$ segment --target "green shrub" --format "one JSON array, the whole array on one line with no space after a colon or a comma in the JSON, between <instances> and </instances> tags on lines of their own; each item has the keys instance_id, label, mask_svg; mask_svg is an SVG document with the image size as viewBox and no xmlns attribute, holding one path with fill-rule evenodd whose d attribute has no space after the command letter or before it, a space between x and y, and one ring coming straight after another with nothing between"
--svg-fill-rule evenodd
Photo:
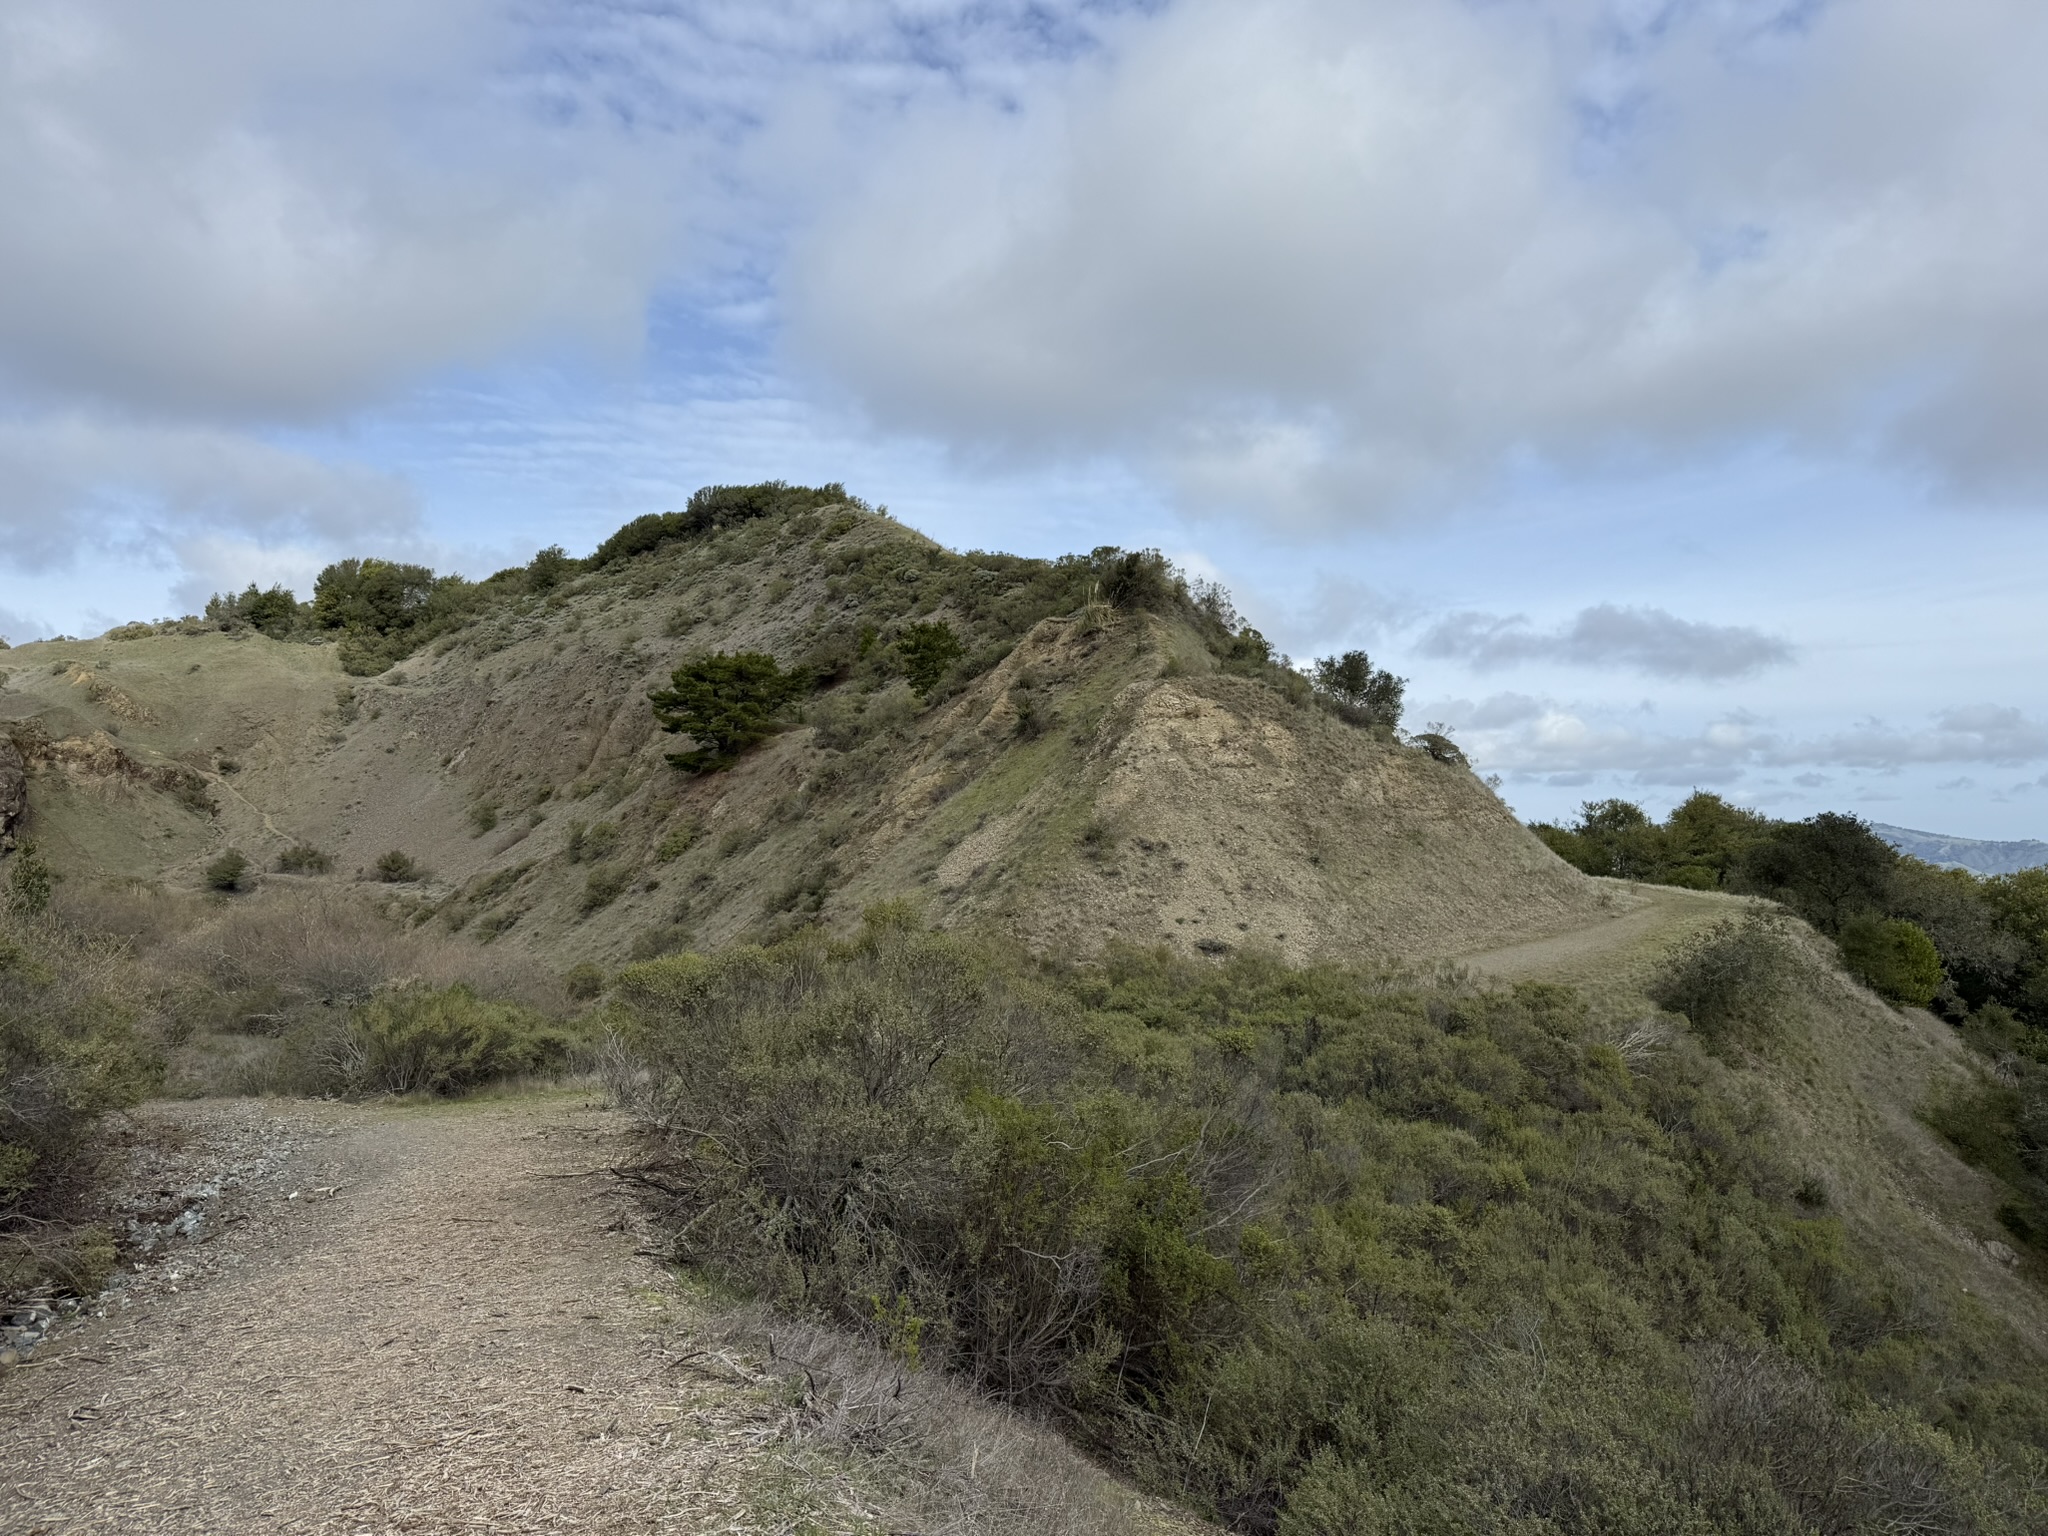
<instances>
[{"instance_id":1,"label":"green shrub","mask_svg":"<svg viewBox=\"0 0 2048 1536\"><path fill-rule=\"evenodd\" d=\"M1096 574L1102 599L1115 609L1130 611L1148 610L1166 612L1187 600L1187 587L1172 565L1158 550L1122 550L1113 546L1101 546L1090 553L1089 562Z\"/></svg>"},{"instance_id":2,"label":"green shrub","mask_svg":"<svg viewBox=\"0 0 2048 1536\"><path fill-rule=\"evenodd\" d=\"M586 961L575 965L564 975L564 985L571 998L578 1001L588 1001L601 995L605 988L606 978L603 969L594 963Z\"/></svg>"},{"instance_id":3,"label":"green shrub","mask_svg":"<svg viewBox=\"0 0 2048 1536\"><path fill-rule=\"evenodd\" d=\"M1366 652L1353 650L1338 657L1319 658L1314 665L1313 684L1318 696L1336 713L1355 724L1399 728L1407 680L1372 665Z\"/></svg>"},{"instance_id":4,"label":"green shrub","mask_svg":"<svg viewBox=\"0 0 2048 1536\"><path fill-rule=\"evenodd\" d=\"M278 855L275 866L280 872L303 875L322 874L329 872L333 866L333 859L331 855L313 845L301 843L291 846Z\"/></svg>"},{"instance_id":5,"label":"green shrub","mask_svg":"<svg viewBox=\"0 0 2048 1536\"><path fill-rule=\"evenodd\" d=\"M329 565L317 577L308 619L315 629L340 634L339 655L344 671L357 676L374 676L474 616L497 589L474 583L456 575L437 575L427 567L378 559L349 558Z\"/></svg>"},{"instance_id":6,"label":"green shrub","mask_svg":"<svg viewBox=\"0 0 2048 1536\"><path fill-rule=\"evenodd\" d=\"M822 506L858 502L837 482L818 487L793 486L779 480L744 486L705 486L692 494L684 511L644 515L633 519L597 546L586 564L597 570L617 561L650 552L671 541L700 538L723 529L770 516L787 515Z\"/></svg>"},{"instance_id":7,"label":"green shrub","mask_svg":"<svg viewBox=\"0 0 2048 1536\"><path fill-rule=\"evenodd\" d=\"M665 833L655 849L655 856L659 862L670 862L679 857L695 844L699 831L698 824L694 820L682 822Z\"/></svg>"},{"instance_id":8,"label":"green shrub","mask_svg":"<svg viewBox=\"0 0 2048 1536\"><path fill-rule=\"evenodd\" d=\"M616 823L606 821L590 824L579 821L571 821L565 842L565 853L570 862L596 861L607 857L618 847L622 831Z\"/></svg>"},{"instance_id":9,"label":"green shrub","mask_svg":"<svg viewBox=\"0 0 2048 1536\"><path fill-rule=\"evenodd\" d=\"M486 800L473 803L467 813L473 836L482 836L495 828L499 820L499 807L493 802Z\"/></svg>"},{"instance_id":10,"label":"green shrub","mask_svg":"<svg viewBox=\"0 0 2048 1536\"><path fill-rule=\"evenodd\" d=\"M204 618L227 628L248 625L275 639L284 638L303 625L310 615L307 609L296 601L295 594L278 584L264 591L252 582L241 595L214 594L205 605Z\"/></svg>"},{"instance_id":11,"label":"green shrub","mask_svg":"<svg viewBox=\"0 0 2048 1536\"><path fill-rule=\"evenodd\" d=\"M1717 1049L1733 1045L1766 1048L1781 1035L1794 971L1793 953L1781 919L1764 909L1754 909L1739 920L1722 921L1681 941L1667 954L1661 974L1652 982L1648 993L1659 1006L1684 1015L1701 1039Z\"/></svg>"},{"instance_id":12,"label":"green shrub","mask_svg":"<svg viewBox=\"0 0 2048 1536\"><path fill-rule=\"evenodd\" d=\"M588 916L610 905L624 892L630 880L630 872L616 867L599 867L591 870L587 877L579 904L580 915Z\"/></svg>"},{"instance_id":13,"label":"green shrub","mask_svg":"<svg viewBox=\"0 0 2048 1536\"><path fill-rule=\"evenodd\" d=\"M238 850L231 847L208 864L204 871L204 881L209 889L224 892L233 892L238 890L249 869L249 859Z\"/></svg>"},{"instance_id":14,"label":"green shrub","mask_svg":"<svg viewBox=\"0 0 2048 1536\"><path fill-rule=\"evenodd\" d=\"M755 652L713 654L695 659L674 670L669 688L649 692L656 719L663 731L687 733L697 745L689 752L668 754L668 761L683 772L699 773L723 770L778 729L780 712L809 689L810 678L800 670L785 672L772 656Z\"/></svg>"},{"instance_id":15,"label":"green shrub","mask_svg":"<svg viewBox=\"0 0 2048 1536\"><path fill-rule=\"evenodd\" d=\"M926 622L909 625L895 643L912 690L921 695L930 693L965 651L953 627L943 622Z\"/></svg>"},{"instance_id":16,"label":"green shrub","mask_svg":"<svg viewBox=\"0 0 2048 1536\"><path fill-rule=\"evenodd\" d=\"M1943 966L1933 941L1918 925L1902 919L1885 919L1865 915L1843 924L1839 942L1844 967L1881 995L1904 1006L1925 1007L1933 1002L1943 980Z\"/></svg>"},{"instance_id":17,"label":"green shrub","mask_svg":"<svg viewBox=\"0 0 2048 1536\"><path fill-rule=\"evenodd\" d=\"M552 545L537 552L525 569L526 589L537 594L550 592L582 568L583 563L569 556L560 545Z\"/></svg>"},{"instance_id":18,"label":"green shrub","mask_svg":"<svg viewBox=\"0 0 2048 1536\"><path fill-rule=\"evenodd\" d=\"M424 872L420 865L408 854L401 850L393 849L380 856L373 867L376 878L384 883L412 883L423 878Z\"/></svg>"},{"instance_id":19,"label":"green shrub","mask_svg":"<svg viewBox=\"0 0 2048 1536\"><path fill-rule=\"evenodd\" d=\"M350 1092L458 1094L506 1077L557 1069L566 1062L572 1040L539 1015L510 1003L483 1001L465 984L438 989L411 987L386 993L357 1009L349 1021L341 1075Z\"/></svg>"}]
</instances>

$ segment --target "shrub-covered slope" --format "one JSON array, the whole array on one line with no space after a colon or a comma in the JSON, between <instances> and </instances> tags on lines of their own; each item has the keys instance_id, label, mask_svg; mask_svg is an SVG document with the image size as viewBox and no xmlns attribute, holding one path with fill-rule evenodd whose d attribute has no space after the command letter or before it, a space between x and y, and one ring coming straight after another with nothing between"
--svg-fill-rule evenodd
<instances>
[{"instance_id":1,"label":"shrub-covered slope","mask_svg":"<svg viewBox=\"0 0 2048 1536\"><path fill-rule=\"evenodd\" d=\"M339 647L272 639L257 628L23 646L1 657L0 710L32 760L31 829L67 877L136 876L198 887L223 849L245 853L255 878L377 881L406 916L571 963L772 935L817 919L845 929L873 899L913 896L944 926L987 921L1061 953L1154 939L1218 955L1250 944L1290 954L1430 958L1581 924L1611 899L1544 849L1468 771L1318 706L1213 593L1193 600L1156 563L1110 551L1057 563L949 553L885 517L847 506L772 512L720 527L683 528L536 590L506 589L432 644L373 679L346 676ZM647 696L688 656L759 651L812 679L785 729L723 773L685 774L665 761L683 740L660 732ZM293 848L327 854L332 871L279 872Z\"/></svg>"}]
</instances>

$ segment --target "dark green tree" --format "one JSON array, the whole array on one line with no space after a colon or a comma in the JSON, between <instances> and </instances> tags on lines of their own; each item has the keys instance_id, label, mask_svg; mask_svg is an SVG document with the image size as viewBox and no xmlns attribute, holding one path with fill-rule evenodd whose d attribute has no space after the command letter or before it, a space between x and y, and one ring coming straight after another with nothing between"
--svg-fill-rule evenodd
<instances>
[{"instance_id":1,"label":"dark green tree","mask_svg":"<svg viewBox=\"0 0 2048 1536\"><path fill-rule=\"evenodd\" d=\"M1779 900L1831 936L1839 935L1850 918L1887 911L1900 855L1854 816L1826 811L1799 823L1783 823L1744 851L1736 873L1742 888Z\"/></svg>"},{"instance_id":2,"label":"dark green tree","mask_svg":"<svg viewBox=\"0 0 2048 1536\"><path fill-rule=\"evenodd\" d=\"M381 560L349 558L327 566L316 579L313 609L314 624L323 629L363 630L385 636L412 626L424 616L438 584L435 573L425 566Z\"/></svg>"},{"instance_id":3,"label":"dark green tree","mask_svg":"<svg viewBox=\"0 0 2048 1536\"><path fill-rule=\"evenodd\" d=\"M696 745L692 751L668 754L668 761L679 770L692 773L721 771L778 729L780 711L807 691L811 680L801 669L783 670L771 655L754 652L712 654L691 660L673 672L670 687L649 692L656 720L664 731L688 734Z\"/></svg>"},{"instance_id":4,"label":"dark green tree","mask_svg":"<svg viewBox=\"0 0 2048 1536\"><path fill-rule=\"evenodd\" d=\"M1318 694L1342 716L1354 723L1398 728L1407 681L1373 665L1365 651L1354 650L1339 656L1320 658L1314 663L1313 684Z\"/></svg>"},{"instance_id":5,"label":"dark green tree","mask_svg":"<svg viewBox=\"0 0 2048 1536\"><path fill-rule=\"evenodd\" d=\"M544 593L552 590L580 569L582 563L569 556L561 545L553 545L538 551L526 568L527 587L534 593Z\"/></svg>"},{"instance_id":6,"label":"dark green tree","mask_svg":"<svg viewBox=\"0 0 2048 1536\"><path fill-rule=\"evenodd\" d=\"M896 645L911 687L920 695L928 694L940 681L953 664L964 652L964 648L951 626L941 621L911 624L898 638Z\"/></svg>"},{"instance_id":7,"label":"dark green tree","mask_svg":"<svg viewBox=\"0 0 2048 1536\"><path fill-rule=\"evenodd\" d=\"M1768 834L1772 824L1768 818L1728 803L1716 794L1697 790L1667 816L1661 868L1649 877L1666 883L1701 889L1716 889L1725 886L1729 870L1751 844Z\"/></svg>"}]
</instances>

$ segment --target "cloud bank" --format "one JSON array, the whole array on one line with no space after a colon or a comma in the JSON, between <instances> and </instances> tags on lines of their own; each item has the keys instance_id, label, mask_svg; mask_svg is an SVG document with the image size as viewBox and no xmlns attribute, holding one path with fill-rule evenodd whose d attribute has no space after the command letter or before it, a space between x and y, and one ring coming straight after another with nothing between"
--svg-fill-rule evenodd
<instances>
[{"instance_id":1,"label":"cloud bank","mask_svg":"<svg viewBox=\"0 0 2048 1536\"><path fill-rule=\"evenodd\" d=\"M1643 786L1728 785L1759 771L1804 771L1794 781L1814 788L1829 782L1818 770L1831 769L1886 773L1932 765L1977 764L2001 768L2021 768L2048 761L2048 724L2009 706L1982 704L1938 711L1916 727L1872 719L1846 729L1807 736L1784 731L1752 713L1735 710L1690 732L1660 732L1641 717L1601 715L1520 694L1502 694L1480 701L1450 699L1427 706L1450 725L1476 764L1485 770L1528 776L1587 778L1596 773L1622 773Z\"/></svg>"},{"instance_id":2,"label":"cloud bank","mask_svg":"<svg viewBox=\"0 0 2048 1536\"><path fill-rule=\"evenodd\" d=\"M1421 655L1461 661L1481 672L1532 662L1559 663L1576 667L1630 669L1662 678L1719 681L1746 677L1793 659L1790 644L1756 629L1683 620L1663 610L1602 604L1584 609L1569 623L1549 631L1535 629L1525 617L1466 612L1449 615L1433 624L1418 642Z\"/></svg>"},{"instance_id":3,"label":"cloud bank","mask_svg":"<svg viewBox=\"0 0 2048 1536\"><path fill-rule=\"evenodd\" d=\"M635 346L647 292L667 256L654 188L625 143L542 117L518 68L522 38L504 7L468 0L424 6L378 0L322 9L239 0L198 0L169 9L139 0L19 0L0 25L0 372L15 392L195 420L310 418L377 399L426 371L496 359L509 347L562 336Z\"/></svg>"},{"instance_id":4,"label":"cloud bank","mask_svg":"<svg viewBox=\"0 0 2048 1536\"><path fill-rule=\"evenodd\" d=\"M796 348L835 372L885 425L1029 455L1107 450L1138 455L1191 503L1305 525L1358 521L1474 495L1528 459L1576 470L1708 455L1761 436L1822 455L1876 455L1980 494L2029 493L2048 484L2048 444L2030 418L2048 383L2048 315L2036 259L2048 238L2048 200L2019 193L2048 155L2048 13L2030 0L1863 0L1853 5L1774 0L1688 7L1552 0L1508 7L1426 0L1191 0L1103 30L1103 48L1070 67L1023 78L1011 94L919 95L848 171L799 246L785 285Z\"/></svg>"}]
</instances>

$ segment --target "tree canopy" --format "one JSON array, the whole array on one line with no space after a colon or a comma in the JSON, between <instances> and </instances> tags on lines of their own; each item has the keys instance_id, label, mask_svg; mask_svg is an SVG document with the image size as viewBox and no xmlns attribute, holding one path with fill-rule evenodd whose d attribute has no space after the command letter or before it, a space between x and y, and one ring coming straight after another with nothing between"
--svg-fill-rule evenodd
<instances>
[{"instance_id":1,"label":"tree canopy","mask_svg":"<svg viewBox=\"0 0 2048 1536\"><path fill-rule=\"evenodd\" d=\"M684 772L698 773L724 770L779 728L779 712L810 689L810 677L803 669L784 670L771 655L757 652L716 653L694 659L673 671L670 687L649 692L656 720L665 732L688 734L696 746L690 751L667 754L669 763Z\"/></svg>"},{"instance_id":2,"label":"tree canopy","mask_svg":"<svg viewBox=\"0 0 2048 1536\"><path fill-rule=\"evenodd\" d=\"M1407 681L1373 665L1365 651L1353 650L1338 656L1321 658L1315 662L1312 679L1315 690L1325 703L1354 723L1398 729Z\"/></svg>"}]
</instances>

